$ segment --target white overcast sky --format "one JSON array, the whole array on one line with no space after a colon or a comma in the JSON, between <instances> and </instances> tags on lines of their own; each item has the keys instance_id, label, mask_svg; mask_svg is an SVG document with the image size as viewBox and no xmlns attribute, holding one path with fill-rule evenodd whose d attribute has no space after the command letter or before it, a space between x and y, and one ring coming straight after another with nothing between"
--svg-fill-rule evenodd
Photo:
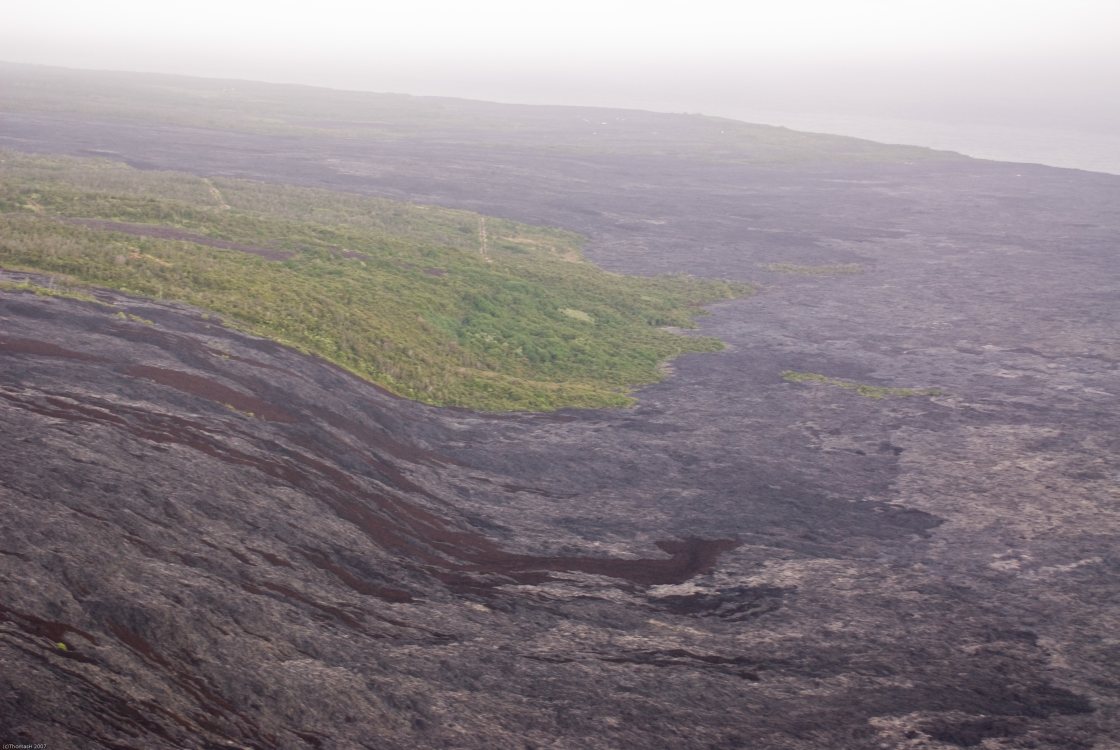
<instances>
[{"instance_id":1,"label":"white overcast sky","mask_svg":"<svg viewBox=\"0 0 1120 750\"><path fill-rule=\"evenodd\" d=\"M390 2L189 0L39 0L17 3L7 0L0 31L0 60L81 67L167 72L510 101L629 106L749 117L750 112L773 110L1004 123L1034 121L1047 126L1073 126L1112 132L1120 128L1120 0L769 0L654 2L604 0L443 2L408 0Z\"/></svg>"}]
</instances>

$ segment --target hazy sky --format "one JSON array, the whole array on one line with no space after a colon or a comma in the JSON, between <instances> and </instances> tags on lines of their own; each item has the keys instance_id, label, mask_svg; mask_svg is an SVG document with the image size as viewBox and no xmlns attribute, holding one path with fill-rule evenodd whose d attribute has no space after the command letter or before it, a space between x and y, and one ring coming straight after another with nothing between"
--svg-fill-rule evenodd
<instances>
[{"instance_id":1,"label":"hazy sky","mask_svg":"<svg viewBox=\"0 0 1120 750\"><path fill-rule=\"evenodd\" d=\"M193 0L189 2L140 0L35 0L6 13L0 32L0 60L85 67L170 72L523 102L613 105L749 117L753 112L776 111L1068 128L1110 134L1120 131L1120 0L804 0L645 2L606 0L442 2L403 0L391 2Z\"/></svg>"}]
</instances>

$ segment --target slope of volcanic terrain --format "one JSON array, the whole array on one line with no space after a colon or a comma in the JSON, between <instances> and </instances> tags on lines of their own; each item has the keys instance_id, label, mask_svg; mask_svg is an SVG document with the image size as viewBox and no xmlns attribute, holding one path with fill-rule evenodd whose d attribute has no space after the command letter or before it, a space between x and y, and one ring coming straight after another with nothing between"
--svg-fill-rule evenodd
<instances>
[{"instance_id":1,"label":"slope of volcanic terrain","mask_svg":"<svg viewBox=\"0 0 1120 750\"><path fill-rule=\"evenodd\" d=\"M497 111L525 125L489 137L450 126L402 138L236 132L25 110L0 117L3 146L37 152L107 152L134 165L343 189L475 210L585 233L589 258L612 270L643 274L682 272L761 284L760 294L714 305L700 332L726 341L726 351L678 357L667 380L639 391L635 408L490 415L424 406L391 396L327 363L224 327L195 308L98 291L98 302L0 288L0 501L0 741L111 748L634 748L1104 750L1120 746L1120 333L1120 177L926 154L922 159L835 142L845 157L760 161L701 158L690 152L553 147L556 132L584 137L581 111L501 107ZM602 112L595 119L655 125L664 143L691 138L696 118Z\"/></svg>"}]
</instances>

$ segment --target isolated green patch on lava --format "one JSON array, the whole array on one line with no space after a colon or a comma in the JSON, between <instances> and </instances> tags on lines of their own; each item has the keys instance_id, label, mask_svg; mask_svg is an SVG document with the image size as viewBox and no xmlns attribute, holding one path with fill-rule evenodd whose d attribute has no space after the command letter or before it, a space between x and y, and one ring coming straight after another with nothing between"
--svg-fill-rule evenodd
<instances>
[{"instance_id":1,"label":"isolated green patch on lava","mask_svg":"<svg viewBox=\"0 0 1120 750\"><path fill-rule=\"evenodd\" d=\"M908 388L879 386L831 377L816 373L789 371L784 371L781 376L785 381L793 383L813 383L831 386L853 391L859 395L867 398L878 399L923 396L933 396L944 395L941 390L933 388Z\"/></svg>"}]
</instances>

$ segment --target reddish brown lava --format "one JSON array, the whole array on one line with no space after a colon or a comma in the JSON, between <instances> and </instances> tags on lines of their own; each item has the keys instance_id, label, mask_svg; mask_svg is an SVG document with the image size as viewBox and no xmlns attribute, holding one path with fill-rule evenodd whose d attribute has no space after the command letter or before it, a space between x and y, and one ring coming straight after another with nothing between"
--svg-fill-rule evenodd
<instances>
[{"instance_id":1,"label":"reddish brown lava","mask_svg":"<svg viewBox=\"0 0 1120 750\"><path fill-rule=\"evenodd\" d=\"M48 397L37 404L22 401L21 406L55 417L81 421L95 421L129 429L133 434L156 442L183 444L225 462L251 467L315 496L339 517L355 526L383 549L420 564L454 590L476 590L502 582L481 583L475 576L492 574L521 583L537 583L547 580L549 572L581 572L625 580L638 585L676 584L711 569L721 553L739 546L736 540L691 538L657 543L669 557L628 559L563 556L536 556L508 552L481 534L454 527L448 520L414 504L363 488L344 471L294 451L282 451L268 457L242 452L221 443L197 425L173 416L117 407L117 414ZM386 587L373 587L368 591L391 601L403 601L408 593ZM14 396L4 396L8 400L21 400Z\"/></svg>"},{"instance_id":2,"label":"reddish brown lava","mask_svg":"<svg viewBox=\"0 0 1120 750\"><path fill-rule=\"evenodd\" d=\"M57 345L32 339L14 338L6 338L0 337L0 352L15 354L28 354L94 362L108 361L95 355L66 349Z\"/></svg>"},{"instance_id":3,"label":"reddish brown lava","mask_svg":"<svg viewBox=\"0 0 1120 750\"><path fill-rule=\"evenodd\" d=\"M284 435L286 444L267 440L264 453L239 451L192 420L119 404L78 403L46 394L37 398L3 394L4 399L18 403L24 408L60 418L110 425L154 442L183 444L224 462L252 468L310 494L369 537L378 547L420 565L455 591L477 591L512 580L524 584L545 582L553 572L584 573L620 579L639 585L677 584L712 568L722 553L738 546L737 540L692 538L657 542L667 557L627 559L567 556L539 556L508 552L479 532L465 529L400 496L372 491L348 472L311 456L313 447L299 434ZM124 372L276 422L293 423L297 421L289 410L199 375L147 365L127 365ZM423 491L415 484L377 454L381 452L417 460L434 458L425 452L407 449L388 436L374 432L335 414L315 413L330 424L361 434L369 450L365 457L373 471L401 493ZM353 590L394 602L408 602L413 598L407 591L363 580L320 552L304 549L303 557ZM13 352L52 356L91 358L50 345L22 340L2 341Z\"/></svg>"},{"instance_id":4,"label":"reddish brown lava","mask_svg":"<svg viewBox=\"0 0 1120 750\"><path fill-rule=\"evenodd\" d=\"M269 421L284 422L295 422L294 417L284 409L257 398L228 387L208 378L180 371L145 365L133 365L126 368L125 372L130 375L144 378L189 394L227 405L235 409Z\"/></svg>"}]
</instances>

